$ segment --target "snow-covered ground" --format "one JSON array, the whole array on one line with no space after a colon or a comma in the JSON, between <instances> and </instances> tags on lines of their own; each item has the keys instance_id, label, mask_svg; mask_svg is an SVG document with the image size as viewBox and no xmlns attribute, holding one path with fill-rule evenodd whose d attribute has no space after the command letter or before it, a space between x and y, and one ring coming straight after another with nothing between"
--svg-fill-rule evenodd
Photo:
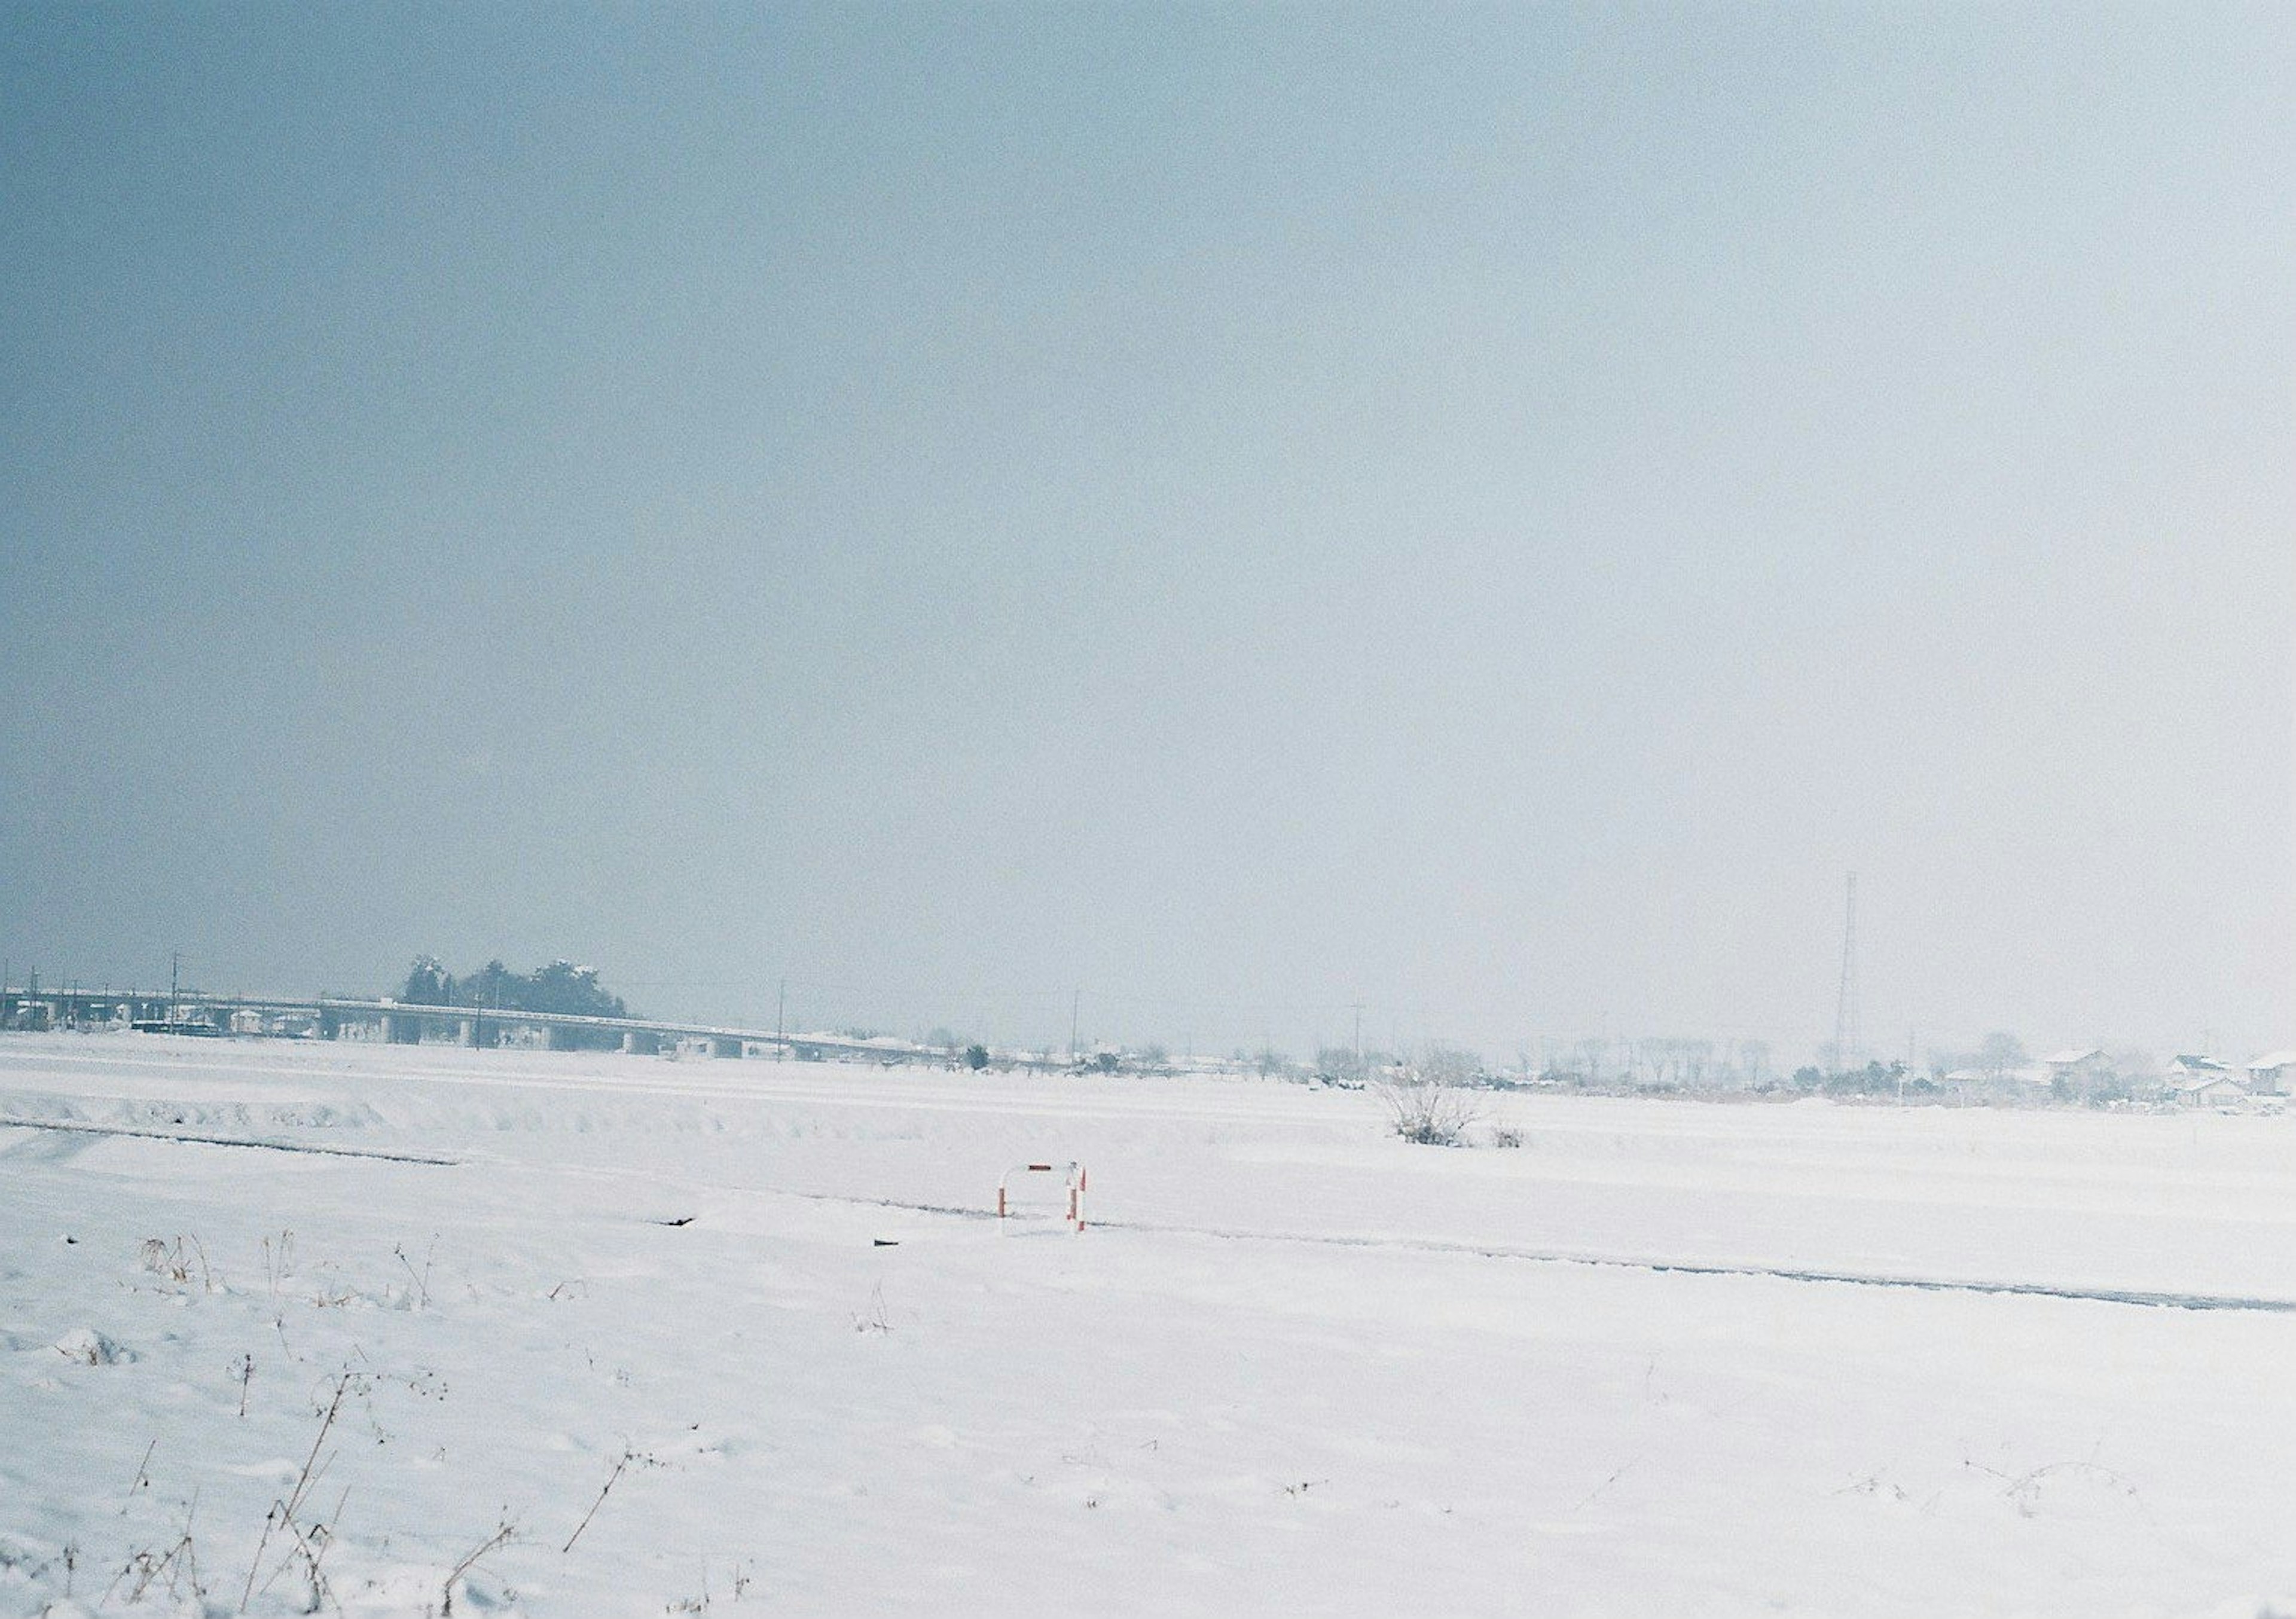
<instances>
[{"instance_id":1,"label":"snow-covered ground","mask_svg":"<svg viewBox=\"0 0 2296 1619\"><path fill-rule=\"evenodd\" d=\"M805 1615L2257 1615L2296 1598L2296 1119L1493 1098L1490 1115L1527 1132L1521 1149L1414 1148L1386 1137L1375 1099L1253 1080L1058 1078L588 1055L62 1035L0 1037L0 1116L90 1129L0 1127L0 1614L296 1613L406 1614L452 1610L575 1616L726 1609ZM1086 1164L1094 1230L985 1219L1001 1172L1031 1157ZM2185 1299L2210 1309L1984 1289L1996 1284Z\"/></svg>"}]
</instances>

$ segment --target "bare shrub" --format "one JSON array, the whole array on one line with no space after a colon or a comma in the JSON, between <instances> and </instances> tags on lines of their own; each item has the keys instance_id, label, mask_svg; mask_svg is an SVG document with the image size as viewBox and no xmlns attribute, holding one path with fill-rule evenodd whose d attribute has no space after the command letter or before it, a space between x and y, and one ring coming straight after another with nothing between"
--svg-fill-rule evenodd
<instances>
[{"instance_id":1,"label":"bare shrub","mask_svg":"<svg viewBox=\"0 0 2296 1619\"><path fill-rule=\"evenodd\" d=\"M164 1574L167 1578L166 1593L172 1601L182 1601L187 1595L198 1603L200 1612L207 1609L207 1589L201 1577L193 1538L187 1531L163 1552L146 1547L133 1553L103 1594L102 1602L108 1602L113 1592L125 1583L127 1605L139 1605Z\"/></svg>"},{"instance_id":2,"label":"bare shrub","mask_svg":"<svg viewBox=\"0 0 2296 1619\"><path fill-rule=\"evenodd\" d=\"M570 1553L623 1472L635 1461L643 1460L634 1448L626 1444L625 1451L616 1462L598 1496L575 1529L562 1549L562 1553Z\"/></svg>"},{"instance_id":3,"label":"bare shrub","mask_svg":"<svg viewBox=\"0 0 2296 1619\"><path fill-rule=\"evenodd\" d=\"M323 1602L332 1601L332 1592L321 1568L324 1555L336 1535L333 1524L306 1515L303 1509L326 1465L321 1454L348 1397L366 1394L368 1376L346 1370L334 1379L330 1398L319 1413L319 1427L311 1448L289 1493L272 1502L236 1611L244 1612L256 1597L291 1570L300 1577L306 1613L317 1611ZM287 1549L281 1560L258 1589L257 1581L275 1537ZM339 1500L335 1515L339 1519L342 1504Z\"/></svg>"},{"instance_id":4,"label":"bare shrub","mask_svg":"<svg viewBox=\"0 0 2296 1619\"><path fill-rule=\"evenodd\" d=\"M517 1525L505 1512L493 1533L477 1545L455 1566L445 1579L439 1612L444 1619L450 1619L455 1611L454 1598L455 1587L462 1582L480 1560L514 1541L518 1534Z\"/></svg>"},{"instance_id":5,"label":"bare shrub","mask_svg":"<svg viewBox=\"0 0 2296 1619\"><path fill-rule=\"evenodd\" d=\"M1406 1067L1374 1088L1388 1110L1394 1132L1403 1140L1418 1145L1460 1146L1480 1112L1473 1098L1460 1087L1429 1077L1414 1068Z\"/></svg>"},{"instance_id":6,"label":"bare shrub","mask_svg":"<svg viewBox=\"0 0 2296 1619\"><path fill-rule=\"evenodd\" d=\"M1519 1127L1503 1126L1495 1129L1493 1132L1493 1146L1501 1149L1520 1149L1524 1145L1525 1138L1524 1132Z\"/></svg>"},{"instance_id":7,"label":"bare shrub","mask_svg":"<svg viewBox=\"0 0 2296 1619\"><path fill-rule=\"evenodd\" d=\"M139 1259L145 1271L178 1284L189 1284L194 1264L200 1271L203 1290L213 1293L215 1287L203 1248L197 1237L176 1236L172 1245L159 1237L145 1239L139 1247Z\"/></svg>"},{"instance_id":8,"label":"bare shrub","mask_svg":"<svg viewBox=\"0 0 2296 1619\"><path fill-rule=\"evenodd\" d=\"M1473 1052L1437 1042L1428 1042L1411 1059L1394 1065L1373 1088L1389 1111L1392 1129L1401 1139L1416 1144L1448 1146L1465 1145L1468 1130L1480 1119L1480 1108L1470 1089L1479 1079L1482 1065Z\"/></svg>"},{"instance_id":9,"label":"bare shrub","mask_svg":"<svg viewBox=\"0 0 2296 1619\"><path fill-rule=\"evenodd\" d=\"M890 1334L892 1329L884 1299L882 1285L880 1281L873 1292L870 1309L866 1313L854 1312L851 1319L856 1333Z\"/></svg>"},{"instance_id":10,"label":"bare shrub","mask_svg":"<svg viewBox=\"0 0 2296 1619\"><path fill-rule=\"evenodd\" d=\"M430 1303L430 1282L438 1237L434 1234L422 1267L419 1272L415 1270L402 1244L395 1244L393 1252L408 1272L414 1289L410 1300L416 1308L428 1308Z\"/></svg>"}]
</instances>

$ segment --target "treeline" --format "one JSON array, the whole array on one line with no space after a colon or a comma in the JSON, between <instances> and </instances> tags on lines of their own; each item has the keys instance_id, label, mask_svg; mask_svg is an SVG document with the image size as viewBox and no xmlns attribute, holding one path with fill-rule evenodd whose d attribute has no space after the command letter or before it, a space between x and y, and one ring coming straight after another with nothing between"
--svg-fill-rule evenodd
<instances>
[{"instance_id":1,"label":"treeline","mask_svg":"<svg viewBox=\"0 0 2296 1619\"><path fill-rule=\"evenodd\" d=\"M630 1015L622 999L609 993L600 982L597 969L560 960L524 975L511 969L498 959L462 977L446 971L438 959L427 955L416 958L397 998L401 1003L514 1010L562 1015L620 1018Z\"/></svg>"}]
</instances>

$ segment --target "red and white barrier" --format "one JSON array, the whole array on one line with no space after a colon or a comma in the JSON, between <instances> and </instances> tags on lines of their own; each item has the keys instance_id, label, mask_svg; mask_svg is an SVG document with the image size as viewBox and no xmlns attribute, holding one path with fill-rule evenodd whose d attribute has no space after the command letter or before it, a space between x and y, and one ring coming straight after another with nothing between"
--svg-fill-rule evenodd
<instances>
[{"instance_id":1,"label":"red and white barrier","mask_svg":"<svg viewBox=\"0 0 2296 1619\"><path fill-rule=\"evenodd\" d=\"M1065 1177L1066 1202L1065 1222L1079 1233L1085 1229L1084 1199L1088 1182L1087 1172L1080 1163L1070 1161L1059 1166L1050 1163L1032 1163L1013 1166L999 1182L996 1197L996 1215L1001 1222L1010 1216L1012 1183L1015 1176L1061 1173Z\"/></svg>"}]
</instances>

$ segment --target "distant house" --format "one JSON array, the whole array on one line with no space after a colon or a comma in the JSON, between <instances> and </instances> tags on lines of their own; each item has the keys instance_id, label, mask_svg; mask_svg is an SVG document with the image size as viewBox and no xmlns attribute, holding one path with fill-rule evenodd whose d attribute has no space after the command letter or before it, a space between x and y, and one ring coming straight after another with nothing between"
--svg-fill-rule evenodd
<instances>
[{"instance_id":1,"label":"distant house","mask_svg":"<svg viewBox=\"0 0 2296 1619\"><path fill-rule=\"evenodd\" d=\"M2112 1065L2103 1051L2095 1049L2070 1049L2044 1059L2052 1087L2069 1089L2076 1095L2087 1096L2099 1083L2114 1077Z\"/></svg>"},{"instance_id":2,"label":"distant house","mask_svg":"<svg viewBox=\"0 0 2296 1619\"><path fill-rule=\"evenodd\" d=\"M1961 1067L1934 1075L1934 1081L1962 1102L1976 1100L2024 1106L2046 1091L2050 1077L2049 1070L2042 1065L2034 1064L1998 1070L1978 1067Z\"/></svg>"},{"instance_id":3,"label":"distant house","mask_svg":"<svg viewBox=\"0 0 2296 1619\"><path fill-rule=\"evenodd\" d=\"M2226 1064L2203 1056L2180 1053L2169 1065L2167 1076L2169 1093L2178 1100L2192 1105L2207 1105L2236 1100L2248 1094L2246 1088Z\"/></svg>"},{"instance_id":4,"label":"distant house","mask_svg":"<svg viewBox=\"0 0 2296 1619\"><path fill-rule=\"evenodd\" d=\"M2288 1095L2292 1074L2296 1074L2296 1051L2282 1051L2261 1056L2246 1065L2250 1092L2260 1095Z\"/></svg>"}]
</instances>

